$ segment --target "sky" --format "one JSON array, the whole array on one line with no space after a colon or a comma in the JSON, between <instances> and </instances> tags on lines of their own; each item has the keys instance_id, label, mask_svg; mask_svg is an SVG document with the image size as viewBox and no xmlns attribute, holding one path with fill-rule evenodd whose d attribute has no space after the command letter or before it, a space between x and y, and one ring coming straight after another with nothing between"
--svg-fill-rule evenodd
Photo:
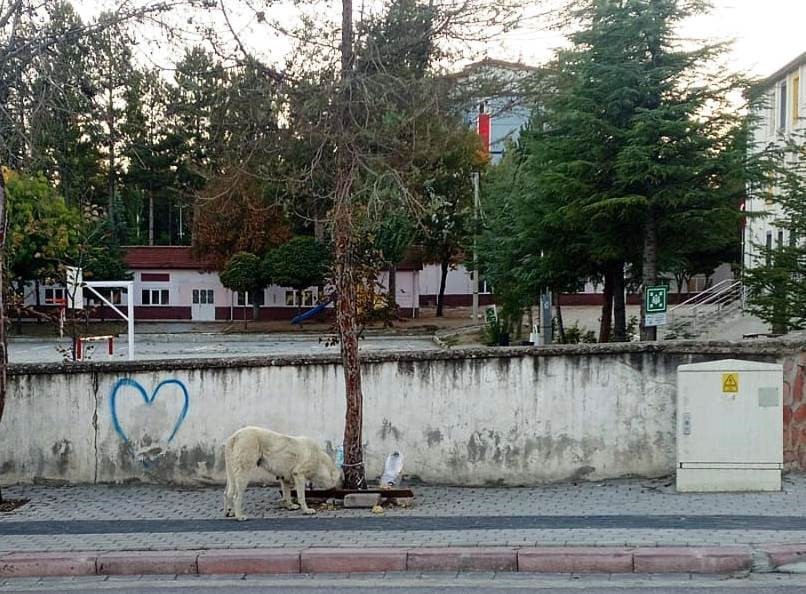
<instances>
[{"instance_id":1,"label":"sky","mask_svg":"<svg viewBox=\"0 0 806 594\"><path fill-rule=\"evenodd\" d=\"M760 77L767 77L806 51L806 0L712 0L714 8L710 15L695 17L686 22L681 30L681 35L699 39L722 40L733 40L734 45L727 59L730 68ZM525 62L538 64L549 59L554 49L564 41L560 34L544 30L525 30L511 35L503 44L501 52L507 54L506 59L520 59Z\"/></svg>"},{"instance_id":2,"label":"sky","mask_svg":"<svg viewBox=\"0 0 806 594\"><path fill-rule=\"evenodd\" d=\"M727 59L728 68L759 77L768 76L802 53L806 52L806 0L711 0L715 8L710 15L692 18L683 25L681 34L686 37L714 40L734 40L734 45ZM530 27L509 34L504 38L488 46L484 52L488 57L522 62L534 65L544 62L551 58L553 50L563 43L563 37L548 27L544 19L529 19ZM245 39L268 51L271 61L281 64L283 54L288 51L290 44L287 39L281 39L263 25L239 23L239 15L252 14L248 11L238 12L245 5L239 0L222 0ZM91 17L103 7L115 4L115 0L76 0L76 5L84 18ZM282 15L296 12L289 4L281 0L271 4L267 11L267 16L285 20ZM144 47L143 57L163 65L174 57L166 52ZM543 0L551 3L559 0Z\"/></svg>"}]
</instances>

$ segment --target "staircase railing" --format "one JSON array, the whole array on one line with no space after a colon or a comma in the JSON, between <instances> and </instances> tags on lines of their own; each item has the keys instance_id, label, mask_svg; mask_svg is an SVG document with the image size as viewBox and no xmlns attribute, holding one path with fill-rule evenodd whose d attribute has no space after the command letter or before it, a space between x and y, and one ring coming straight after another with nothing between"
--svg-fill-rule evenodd
<instances>
[{"instance_id":1,"label":"staircase railing","mask_svg":"<svg viewBox=\"0 0 806 594\"><path fill-rule=\"evenodd\" d=\"M715 319L743 308L744 287L741 282L733 279L727 279L716 284L669 309L669 317L668 330L675 334L693 327L699 333L707 329Z\"/></svg>"}]
</instances>

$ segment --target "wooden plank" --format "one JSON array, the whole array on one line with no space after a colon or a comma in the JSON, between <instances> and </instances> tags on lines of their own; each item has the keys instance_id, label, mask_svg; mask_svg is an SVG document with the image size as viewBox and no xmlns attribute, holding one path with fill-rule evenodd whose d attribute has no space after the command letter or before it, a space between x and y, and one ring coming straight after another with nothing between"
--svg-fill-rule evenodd
<instances>
[{"instance_id":1,"label":"wooden plank","mask_svg":"<svg viewBox=\"0 0 806 594\"><path fill-rule=\"evenodd\" d=\"M326 490L306 489L305 494L306 499L343 499L345 495L357 493L374 494L380 494L383 499L390 498L413 498L414 494L412 490L408 489L367 489L363 490L359 489L352 490L342 489L330 489ZM296 492L294 489L291 496L296 497Z\"/></svg>"}]
</instances>

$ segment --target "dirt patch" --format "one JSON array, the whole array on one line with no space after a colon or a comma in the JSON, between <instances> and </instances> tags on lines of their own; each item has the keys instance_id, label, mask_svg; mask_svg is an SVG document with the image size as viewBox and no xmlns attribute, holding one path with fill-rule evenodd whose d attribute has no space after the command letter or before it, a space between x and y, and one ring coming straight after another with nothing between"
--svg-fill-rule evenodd
<instances>
[{"instance_id":1,"label":"dirt patch","mask_svg":"<svg viewBox=\"0 0 806 594\"><path fill-rule=\"evenodd\" d=\"M0 513L4 513L11 512L20 507L24 505L30 501L29 499L5 499L0 502Z\"/></svg>"}]
</instances>

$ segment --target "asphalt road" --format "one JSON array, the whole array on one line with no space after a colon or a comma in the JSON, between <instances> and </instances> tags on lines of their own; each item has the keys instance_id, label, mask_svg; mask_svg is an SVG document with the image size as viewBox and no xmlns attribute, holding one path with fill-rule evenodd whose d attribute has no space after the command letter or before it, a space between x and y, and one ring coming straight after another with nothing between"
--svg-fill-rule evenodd
<instances>
[{"instance_id":1,"label":"asphalt road","mask_svg":"<svg viewBox=\"0 0 806 594\"><path fill-rule=\"evenodd\" d=\"M609 594L624 592L632 594L790 594L806 591L806 576L754 575L748 578L728 578L716 576L637 576L555 576L519 574L454 574L450 574L337 576L248 576L244 578L222 577L122 577L101 581L97 578L46 578L40 581L10 580L0 587L1 592L80 592L89 594L122 593L176 594L188 592L242 594L273 592L293 594L374 594L378 592L393 594L433 594L440 593L489 592L495 594L521 594L528 592L568 594L582 592Z\"/></svg>"},{"instance_id":2,"label":"asphalt road","mask_svg":"<svg viewBox=\"0 0 806 594\"><path fill-rule=\"evenodd\" d=\"M328 345L321 337L296 335L248 336L203 334L192 335L184 334L162 335L135 334L135 352L137 360L176 358L197 358L242 357L339 353L339 345ZM56 347L64 348L69 343L53 338L26 338L22 339L11 339L9 358L11 363L57 362L62 360L62 355ZM435 350L439 348L430 337L370 336L360 341L361 350L367 352ZM125 360L129 354L125 336L121 336L114 341L114 360ZM109 361L106 342L96 342L90 353L90 360Z\"/></svg>"}]
</instances>

